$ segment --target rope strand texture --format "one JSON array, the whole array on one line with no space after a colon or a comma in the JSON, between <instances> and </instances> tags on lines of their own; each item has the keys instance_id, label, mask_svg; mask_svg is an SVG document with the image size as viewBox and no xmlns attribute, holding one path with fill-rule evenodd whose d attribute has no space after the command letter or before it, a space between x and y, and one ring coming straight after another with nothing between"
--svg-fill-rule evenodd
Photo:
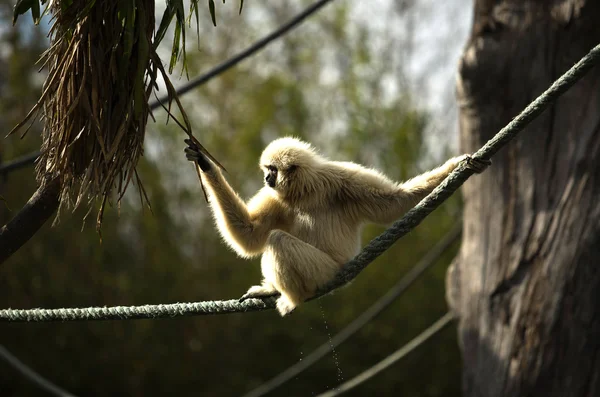
<instances>
[{"instance_id":1,"label":"rope strand texture","mask_svg":"<svg viewBox=\"0 0 600 397\"><path fill-rule=\"evenodd\" d=\"M192 315L220 314L263 310L274 308L274 298L264 300L252 299L242 302L235 300L136 306L74 308L54 309L0 310L0 321L24 322L29 321L67 321L166 318L179 316ZM465 164L461 164L431 193L382 234L370 242L357 256L347 263L335 279L323 291L319 292L315 298L319 297L351 281L371 262L388 249L400 238L409 232L457 190L473 173ZM475 158L488 159L515 137L524 127L546 109L557 98L586 74L600 59L600 46L599 44L556 81L543 93L531 103L514 119L472 156Z\"/></svg>"}]
</instances>

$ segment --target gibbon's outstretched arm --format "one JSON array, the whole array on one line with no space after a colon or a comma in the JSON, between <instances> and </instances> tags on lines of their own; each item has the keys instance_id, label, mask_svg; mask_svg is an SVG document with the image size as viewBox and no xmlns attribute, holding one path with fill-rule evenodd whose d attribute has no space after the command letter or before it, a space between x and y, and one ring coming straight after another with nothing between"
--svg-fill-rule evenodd
<instances>
[{"instance_id":1,"label":"gibbon's outstretched arm","mask_svg":"<svg viewBox=\"0 0 600 397\"><path fill-rule=\"evenodd\" d=\"M277 226L278 212L276 203L270 203L274 199L260 191L251 201L249 207L231 187L222 174L195 146L191 140L185 139L189 147L185 149L188 160L197 162L202 171L202 179L209 191L209 203L219 230L226 242L242 257L250 257L260 255L264 248L268 235Z\"/></svg>"},{"instance_id":2,"label":"gibbon's outstretched arm","mask_svg":"<svg viewBox=\"0 0 600 397\"><path fill-rule=\"evenodd\" d=\"M380 175L373 185L365 189L359 200L361 214L369 221L381 224L388 224L395 221L430 193L463 161L467 161L467 166L479 174L492 162L472 159L469 155L462 155L450 159L441 166L417 176L402 183L395 183Z\"/></svg>"}]
</instances>

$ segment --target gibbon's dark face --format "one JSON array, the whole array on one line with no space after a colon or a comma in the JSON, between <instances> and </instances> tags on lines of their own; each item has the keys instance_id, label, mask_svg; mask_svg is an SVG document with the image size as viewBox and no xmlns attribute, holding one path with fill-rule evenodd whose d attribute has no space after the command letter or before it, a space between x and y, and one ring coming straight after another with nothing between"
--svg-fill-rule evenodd
<instances>
[{"instance_id":1,"label":"gibbon's dark face","mask_svg":"<svg viewBox=\"0 0 600 397\"><path fill-rule=\"evenodd\" d=\"M297 165L290 165L284 169L279 168L273 165L264 166L265 178L265 182L269 187L274 189L279 190L283 189L285 191L294 180L294 174L298 167Z\"/></svg>"},{"instance_id":2,"label":"gibbon's dark face","mask_svg":"<svg viewBox=\"0 0 600 397\"><path fill-rule=\"evenodd\" d=\"M277 181L278 171L276 167L271 165L267 165L265 168L265 181L268 186L272 188L275 188Z\"/></svg>"}]
</instances>

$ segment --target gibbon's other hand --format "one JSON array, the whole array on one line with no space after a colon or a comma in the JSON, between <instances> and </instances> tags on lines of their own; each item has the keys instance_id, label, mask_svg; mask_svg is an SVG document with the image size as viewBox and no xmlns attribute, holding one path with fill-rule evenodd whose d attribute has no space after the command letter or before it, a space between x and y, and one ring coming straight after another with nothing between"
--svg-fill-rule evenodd
<instances>
[{"instance_id":1,"label":"gibbon's other hand","mask_svg":"<svg viewBox=\"0 0 600 397\"><path fill-rule=\"evenodd\" d=\"M212 165L208 159L204 154L200 152L200 150L196 144L190 139L185 139L184 142L189 146L183 150L186 154L186 158L190 161L195 161L200 167L203 172L207 172L212 169Z\"/></svg>"},{"instance_id":2,"label":"gibbon's other hand","mask_svg":"<svg viewBox=\"0 0 600 397\"><path fill-rule=\"evenodd\" d=\"M465 159L467 167L476 173L482 173L486 168L492 164L491 160L482 159L478 158L474 158L469 155L465 155Z\"/></svg>"}]
</instances>

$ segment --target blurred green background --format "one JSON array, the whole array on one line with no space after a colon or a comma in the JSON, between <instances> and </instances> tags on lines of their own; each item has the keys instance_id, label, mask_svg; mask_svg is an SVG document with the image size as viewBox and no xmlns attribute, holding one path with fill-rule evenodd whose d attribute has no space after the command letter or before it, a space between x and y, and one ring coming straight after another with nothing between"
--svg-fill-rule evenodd
<instances>
[{"instance_id":1,"label":"blurred green background","mask_svg":"<svg viewBox=\"0 0 600 397\"><path fill-rule=\"evenodd\" d=\"M417 49L410 50L408 34L415 31L415 13L406 2L397 2L384 21L358 17L345 1L333 4L262 53L183 97L196 136L229 171L228 178L244 197L250 197L263 181L256 162L264 146L277 136L296 135L311 141L330 157L376 166L399 181L440 163L451 154L454 127L435 133L429 129L433 116L407 82ZM233 396L245 393L309 354L378 299L459 221L460 199L456 196L366 269L352 284L322 299L307 304L283 320L274 311L177 319L41 324L0 324L0 343L44 376L73 393L82 396L204 395L209 396ZM32 240L0 267L0 308L15 308L132 305L236 298L260 280L259 261L240 260L221 243L214 228L195 173L183 156L184 133L156 110L157 123L149 123L144 155L138 168L153 209L142 208L136 189L130 188L119 211L115 207L107 209L100 242L92 215L82 229L83 210L63 214L57 226L46 225ZM301 396L315 395L353 377L409 341L445 312L444 273L454 254L455 246L396 303L321 362L271 394ZM47 28L20 24L11 28L12 1L0 0L0 131L8 132L29 110L38 98L44 75L35 63L46 46ZM235 4L217 2L218 27L212 27L207 9L198 40L188 40L189 74L193 78L242 49L301 10L308 2L260 4L248 2L239 16ZM404 360L348 394L354 396L460 396L460 358L453 326ZM0 223L4 225L37 189L32 166L0 178L0 193L7 205L0 202ZM40 149L40 125L36 123L26 137L12 136L0 140L0 162ZM0 361L0 396L35 396L44 394L5 363ZM365 228L364 243L385 230L381 227ZM440 66L425 61L423 75Z\"/></svg>"}]
</instances>

